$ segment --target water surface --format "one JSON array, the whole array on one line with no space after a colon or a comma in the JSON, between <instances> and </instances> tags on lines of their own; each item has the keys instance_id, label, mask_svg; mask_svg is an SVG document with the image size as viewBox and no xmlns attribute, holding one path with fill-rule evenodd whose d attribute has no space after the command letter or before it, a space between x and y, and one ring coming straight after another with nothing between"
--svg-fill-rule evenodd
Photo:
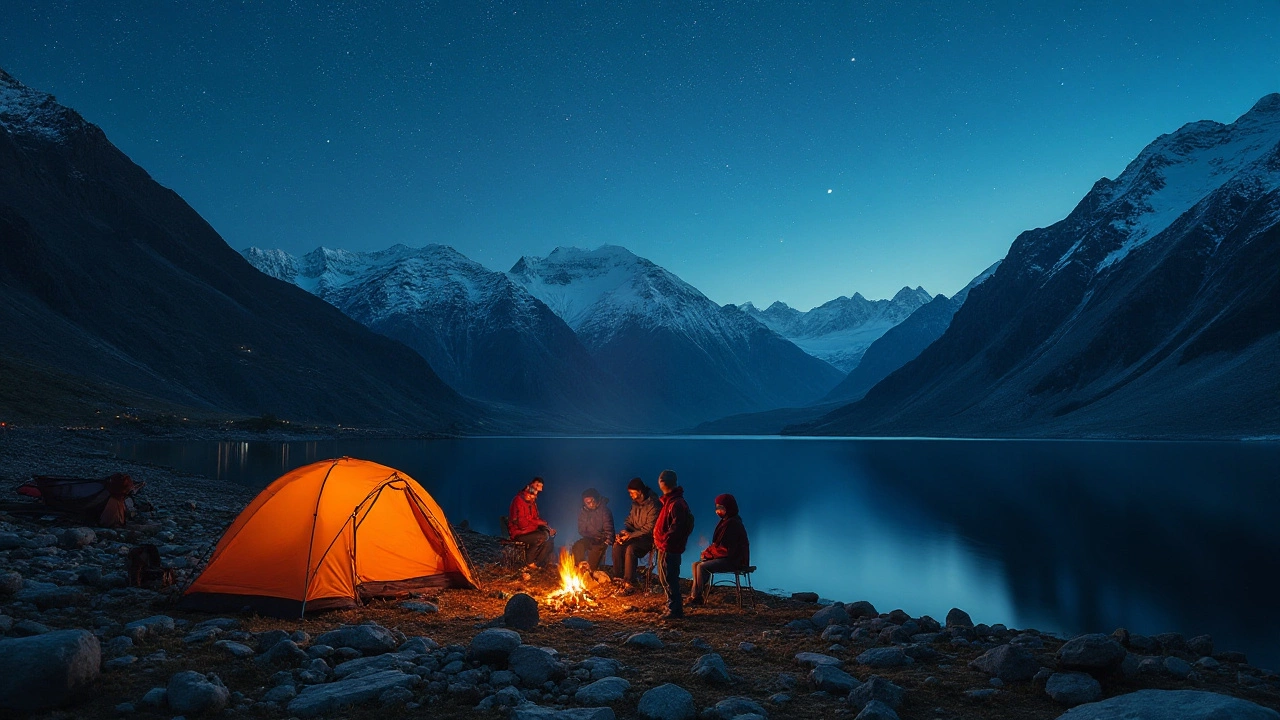
<instances>
[{"instance_id":1,"label":"water surface","mask_svg":"<svg viewBox=\"0 0 1280 720\"><path fill-rule=\"evenodd\" d=\"M626 481L638 475L654 486L662 468L676 469L697 519L686 567L709 539L716 523L712 498L723 491L736 495L750 538L757 588L814 591L831 600L870 600L881 612L896 608L941 619L953 605L968 611L976 621L1067 633L1108 632L1120 626L1145 635L1168 631L1213 635L1219 649L1244 650L1254 664L1280 669L1280 620L1274 611L1280 580L1280 445L1259 443L1193 443L760 438L499 438L444 440L354 440L284 443L175 442L122 444L114 450L125 456L261 488L290 468L346 454L396 467L422 483L452 520L492 534L512 497L535 474L548 480L538 505L566 543L574 541L581 490L594 486L608 498L618 524L627 513Z\"/></svg>"}]
</instances>

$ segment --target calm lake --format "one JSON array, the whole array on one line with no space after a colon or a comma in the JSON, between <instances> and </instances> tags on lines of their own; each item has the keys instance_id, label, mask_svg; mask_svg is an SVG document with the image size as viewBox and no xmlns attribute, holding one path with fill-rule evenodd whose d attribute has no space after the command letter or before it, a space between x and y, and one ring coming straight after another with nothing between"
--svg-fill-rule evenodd
<instances>
[{"instance_id":1,"label":"calm lake","mask_svg":"<svg viewBox=\"0 0 1280 720\"><path fill-rule=\"evenodd\" d=\"M450 519L493 534L513 495L535 474L548 480L538 505L565 544L574 541L581 490L594 486L609 499L617 524L627 513L626 481L637 474L654 488L663 468L676 469L697 520L685 571L715 529L713 497L725 491L736 495L750 536L756 588L788 592L812 589L828 600L869 600L882 612L897 608L942 619L950 607L961 607L978 622L1069 633L1109 632L1120 626L1139 633L1212 634L1218 649L1244 650L1255 665L1280 669L1280 445L1272 443L1205 443L666 437L662 438L497 438L446 440L355 440L284 443L175 442L123 444L113 448L119 455L233 481L259 490L288 469L345 454L393 466L412 476L436 498Z\"/></svg>"}]
</instances>

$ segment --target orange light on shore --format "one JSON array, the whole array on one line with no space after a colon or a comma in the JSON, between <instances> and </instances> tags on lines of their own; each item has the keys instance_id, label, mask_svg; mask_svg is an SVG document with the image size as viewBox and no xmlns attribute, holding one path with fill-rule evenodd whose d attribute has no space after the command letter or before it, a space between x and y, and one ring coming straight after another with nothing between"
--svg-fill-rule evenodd
<instances>
[{"instance_id":1,"label":"orange light on shore","mask_svg":"<svg viewBox=\"0 0 1280 720\"><path fill-rule=\"evenodd\" d=\"M552 609L569 612L597 607L598 603L588 590L586 580L575 564L567 548L562 548L560 552L559 561L560 588L548 595L545 603Z\"/></svg>"}]
</instances>

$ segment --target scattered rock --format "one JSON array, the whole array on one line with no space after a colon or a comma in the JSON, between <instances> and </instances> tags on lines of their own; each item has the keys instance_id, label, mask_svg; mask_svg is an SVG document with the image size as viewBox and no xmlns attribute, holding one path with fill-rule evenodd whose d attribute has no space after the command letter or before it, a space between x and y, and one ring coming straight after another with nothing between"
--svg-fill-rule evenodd
<instances>
[{"instance_id":1,"label":"scattered rock","mask_svg":"<svg viewBox=\"0 0 1280 720\"><path fill-rule=\"evenodd\" d=\"M993 648L969 663L969 667L976 669L1005 682L1013 682L1032 679L1041 666L1026 649L1014 644L1007 644Z\"/></svg>"},{"instance_id":2,"label":"scattered rock","mask_svg":"<svg viewBox=\"0 0 1280 720\"><path fill-rule=\"evenodd\" d=\"M997 695L1000 691L995 688L979 688L964 691L963 695L968 699L973 700L987 700Z\"/></svg>"},{"instance_id":3,"label":"scattered rock","mask_svg":"<svg viewBox=\"0 0 1280 720\"><path fill-rule=\"evenodd\" d=\"M872 701L878 701L892 708L896 708L902 703L906 690L878 676L871 676L867 681L854 688L847 696L847 702L855 708L863 708Z\"/></svg>"},{"instance_id":4,"label":"scattered rock","mask_svg":"<svg viewBox=\"0 0 1280 720\"><path fill-rule=\"evenodd\" d=\"M597 680L606 677L617 676L621 669L621 665L618 661L608 658L592 656L583 660L580 666L590 672L590 679Z\"/></svg>"},{"instance_id":5,"label":"scattered rock","mask_svg":"<svg viewBox=\"0 0 1280 720\"><path fill-rule=\"evenodd\" d=\"M722 657L716 653L709 653L701 656L693 665L691 671L693 675L705 682L712 684L728 684L732 682L732 677Z\"/></svg>"},{"instance_id":6,"label":"scattered rock","mask_svg":"<svg viewBox=\"0 0 1280 720\"><path fill-rule=\"evenodd\" d=\"M85 527L71 528L62 531L58 536L58 546L67 550L76 550L92 544L97 541L97 537L92 529Z\"/></svg>"},{"instance_id":7,"label":"scattered rock","mask_svg":"<svg viewBox=\"0 0 1280 720\"><path fill-rule=\"evenodd\" d=\"M339 664L333 668L332 673L337 679L344 679L350 677L358 677L391 670L410 671L415 666L403 655L396 653L354 659Z\"/></svg>"},{"instance_id":8,"label":"scattered rock","mask_svg":"<svg viewBox=\"0 0 1280 720\"><path fill-rule=\"evenodd\" d=\"M394 651L400 643L392 632L378 625L362 624L363 625L344 626L336 630L324 633L314 639L314 643L329 645L336 648L349 647L357 650L366 655L380 654Z\"/></svg>"},{"instance_id":9,"label":"scattered rock","mask_svg":"<svg viewBox=\"0 0 1280 720\"><path fill-rule=\"evenodd\" d=\"M676 685L667 683L646 691L641 697L637 709L640 716L649 720L692 720L697 716L693 697L688 691Z\"/></svg>"},{"instance_id":10,"label":"scattered rock","mask_svg":"<svg viewBox=\"0 0 1280 720\"><path fill-rule=\"evenodd\" d=\"M272 702L281 705L285 705L296 697L298 693L295 687L291 684L285 684L276 686L265 693L261 699L265 702Z\"/></svg>"},{"instance_id":11,"label":"scattered rock","mask_svg":"<svg viewBox=\"0 0 1280 720\"><path fill-rule=\"evenodd\" d=\"M1227 717L1233 720L1280 720L1280 713L1240 698L1209 692L1190 690L1160 690L1148 689L1122 695L1098 702L1078 706L1061 715L1057 720L1121 720L1127 718L1140 718L1144 720L1219 720Z\"/></svg>"},{"instance_id":12,"label":"scattered rock","mask_svg":"<svg viewBox=\"0 0 1280 720\"><path fill-rule=\"evenodd\" d=\"M86 630L62 630L24 638L0 640L0 709L27 711L42 710L57 707L73 700L92 685L99 675L101 664L101 650L98 638Z\"/></svg>"},{"instance_id":13,"label":"scattered rock","mask_svg":"<svg viewBox=\"0 0 1280 720\"><path fill-rule=\"evenodd\" d=\"M1187 641L1187 646L1190 652L1195 656L1202 657L1212 656L1214 649L1213 638L1206 634L1194 637Z\"/></svg>"},{"instance_id":14,"label":"scattered rock","mask_svg":"<svg viewBox=\"0 0 1280 720\"><path fill-rule=\"evenodd\" d=\"M814 592L797 592L791 594L791 599L802 602L811 603L817 603L819 600L819 595Z\"/></svg>"},{"instance_id":15,"label":"scattered rock","mask_svg":"<svg viewBox=\"0 0 1280 720\"><path fill-rule=\"evenodd\" d=\"M216 713L226 707L230 694L217 675L205 675L195 671L183 671L173 675L169 681L166 695L169 708L180 714Z\"/></svg>"},{"instance_id":16,"label":"scattered rock","mask_svg":"<svg viewBox=\"0 0 1280 720\"><path fill-rule=\"evenodd\" d=\"M167 706L167 689L162 687L156 687L151 689L141 698L140 703L143 707L154 709L159 709Z\"/></svg>"},{"instance_id":17,"label":"scattered rock","mask_svg":"<svg viewBox=\"0 0 1280 720\"><path fill-rule=\"evenodd\" d=\"M26 637L40 635L50 633L52 629L42 624L28 619L24 619L13 623L10 633L16 637Z\"/></svg>"},{"instance_id":18,"label":"scattered rock","mask_svg":"<svg viewBox=\"0 0 1280 720\"><path fill-rule=\"evenodd\" d=\"M424 654L440 648L437 642L428 637L423 636L419 636L408 639L397 648L397 652L408 652L418 655ZM326 647L313 644L309 650L314 650L318 647Z\"/></svg>"},{"instance_id":19,"label":"scattered rock","mask_svg":"<svg viewBox=\"0 0 1280 720\"><path fill-rule=\"evenodd\" d=\"M897 667L913 663L912 659L899 647L884 647L866 650L855 659L857 663L875 668L882 668Z\"/></svg>"},{"instance_id":20,"label":"scattered rock","mask_svg":"<svg viewBox=\"0 0 1280 720\"><path fill-rule=\"evenodd\" d=\"M562 619L561 623L562 625L571 629L582 630L594 630L595 624L590 621L583 618L573 617Z\"/></svg>"},{"instance_id":21,"label":"scattered rock","mask_svg":"<svg viewBox=\"0 0 1280 720\"><path fill-rule=\"evenodd\" d=\"M284 665L296 665L307 661L309 657L292 639L281 639L270 649L258 658L258 662L267 665L275 664Z\"/></svg>"},{"instance_id":22,"label":"scattered rock","mask_svg":"<svg viewBox=\"0 0 1280 720\"><path fill-rule=\"evenodd\" d=\"M11 571L0 572L0 595L12 595L18 592L22 589L24 580L22 575L17 572Z\"/></svg>"},{"instance_id":23,"label":"scattered rock","mask_svg":"<svg viewBox=\"0 0 1280 720\"><path fill-rule=\"evenodd\" d=\"M247 658L255 656L254 650L245 644L228 640L221 640L214 643L214 646L223 649L233 657L238 658Z\"/></svg>"},{"instance_id":24,"label":"scattered rock","mask_svg":"<svg viewBox=\"0 0 1280 720\"><path fill-rule=\"evenodd\" d=\"M741 720L753 716L767 719L768 714L764 707L757 702L749 698L741 696L730 696L719 701L707 714L712 720Z\"/></svg>"},{"instance_id":25,"label":"scattered rock","mask_svg":"<svg viewBox=\"0 0 1280 720\"><path fill-rule=\"evenodd\" d=\"M560 709L539 706L531 702L524 702L513 708L508 720L615 720L616 716L612 708L605 707L595 708L576 708Z\"/></svg>"},{"instance_id":26,"label":"scattered rock","mask_svg":"<svg viewBox=\"0 0 1280 720\"><path fill-rule=\"evenodd\" d=\"M820 609L814 614L810 620L811 624L817 628L824 628L830 625L848 625L851 621L850 616L842 604L836 604Z\"/></svg>"},{"instance_id":27,"label":"scattered rock","mask_svg":"<svg viewBox=\"0 0 1280 720\"><path fill-rule=\"evenodd\" d=\"M400 604L401 608L409 611L424 614L439 613L439 606L434 603L423 601L407 601Z\"/></svg>"},{"instance_id":28,"label":"scattered rock","mask_svg":"<svg viewBox=\"0 0 1280 720\"><path fill-rule=\"evenodd\" d=\"M467 658L480 663L505 665L511 652L522 644L521 636L513 630L498 628L491 628L481 632L474 637L467 651Z\"/></svg>"},{"instance_id":29,"label":"scattered rock","mask_svg":"<svg viewBox=\"0 0 1280 720\"><path fill-rule=\"evenodd\" d=\"M30 603L42 610L53 608L63 608L88 603L88 597L83 591L74 587L67 587L28 579L23 581L23 588L13 595L14 600Z\"/></svg>"},{"instance_id":30,"label":"scattered rock","mask_svg":"<svg viewBox=\"0 0 1280 720\"><path fill-rule=\"evenodd\" d=\"M633 647L637 647L651 649L660 649L664 647L663 643L653 631L646 631L633 634L625 640L624 645Z\"/></svg>"},{"instance_id":31,"label":"scattered rock","mask_svg":"<svg viewBox=\"0 0 1280 720\"><path fill-rule=\"evenodd\" d=\"M584 686L577 690L574 696L575 701L584 705L605 705L613 703L623 698L626 691L631 688L630 682L620 677L605 677Z\"/></svg>"},{"instance_id":32,"label":"scattered rock","mask_svg":"<svg viewBox=\"0 0 1280 720\"><path fill-rule=\"evenodd\" d=\"M855 718L855 720L899 720L899 717L893 708L879 701L872 701L866 704Z\"/></svg>"},{"instance_id":33,"label":"scattered rock","mask_svg":"<svg viewBox=\"0 0 1280 720\"><path fill-rule=\"evenodd\" d=\"M529 645L521 645L512 650L508 658L508 666L510 670L520 677L523 687L536 688L551 680L558 680L564 677L565 672L563 664L557 659L544 649Z\"/></svg>"},{"instance_id":34,"label":"scattered rock","mask_svg":"<svg viewBox=\"0 0 1280 720\"><path fill-rule=\"evenodd\" d=\"M414 699L414 692L406 687L393 687L383 692L378 698L379 704L385 707L389 707L401 705L405 705Z\"/></svg>"},{"instance_id":35,"label":"scattered rock","mask_svg":"<svg viewBox=\"0 0 1280 720\"><path fill-rule=\"evenodd\" d=\"M503 620L506 627L518 630L527 630L537 627L540 621L539 610L536 600L526 593L517 593L510 598L506 604L503 614Z\"/></svg>"},{"instance_id":36,"label":"scattered rock","mask_svg":"<svg viewBox=\"0 0 1280 720\"><path fill-rule=\"evenodd\" d=\"M124 626L124 634L132 638L135 643L150 637L162 636L173 632L176 626L173 618L163 615L157 615L131 622Z\"/></svg>"},{"instance_id":37,"label":"scattered rock","mask_svg":"<svg viewBox=\"0 0 1280 720\"><path fill-rule=\"evenodd\" d=\"M862 684L856 678L837 667L830 665L819 665L810 672L809 678L812 685L820 690L841 696L847 696L849 692Z\"/></svg>"},{"instance_id":38,"label":"scattered rock","mask_svg":"<svg viewBox=\"0 0 1280 720\"><path fill-rule=\"evenodd\" d=\"M1126 650L1112 635L1098 633L1079 636L1065 643L1059 650L1057 656L1061 668L1082 670L1088 672L1108 672L1117 668L1125 658Z\"/></svg>"},{"instance_id":39,"label":"scattered rock","mask_svg":"<svg viewBox=\"0 0 1280 720\"><path fill-rule=\"evenodd\" d=\"M1073 707L1081 704L1093 702L1100 698L1102 692L1100 684L1089 674L1081 672L1059 672L1053 674L1048 678L1045 689L1047 694L1055 701L1069 707Z\"/></svg>"},{"instance_id":40,"label":"scattered rock","mask_svg":"<svg viewBox=\"0 0 1280 720\"><path fill-rule=\"evenodd\" d=\"M870 602L863 600L846 605L845 608L851 619L856 620L862 618L873 618L877 617L879 613Z\"/></svg>"},{"instance_id":41,"label":"scattered rock","mask_svg":"<svg viewBox=\"0 0 1280 720\"><path fill-rule=\"evenodd\" d=\"M812 668L822 665L829 665L839 667L843 665L842 661L832 656L818 653L808 652L801 652L796 654L794 658L797 663L803 666Z\"/></svg>"},{"instance_id":42,"label":"scattered rock","mask_svg":"<svg viewBox=\"0 0 1280 720\"><path fill-rule=\"evenodd\" d=\"M412 687L420 681L416 675L410 675L394 670L390 670L360 677L341 680L330 683L307 686L287 706L288 712L304 718L315 717L375 699L393 687Z\"/></svg>"},{"instance_id":43,"label":"scattered rock","mask_svg":"<svg viewBox=\"0 0 1280 720\"><path fill-rule=\"evenodd\" d=\"M1192 670L1191 665L1183 659L1173 656L1165 657L1162 663L1165 672L1177 678L1184 679L1188 677Z\"/></svg>"}]
</instances>

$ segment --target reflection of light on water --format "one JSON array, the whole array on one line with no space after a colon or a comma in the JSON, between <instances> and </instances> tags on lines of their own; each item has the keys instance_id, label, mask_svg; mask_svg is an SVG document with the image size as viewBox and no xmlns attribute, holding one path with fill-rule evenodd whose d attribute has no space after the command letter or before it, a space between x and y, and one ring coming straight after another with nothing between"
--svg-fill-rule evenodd
<instances>
[{"instance_id":1,"label":"reflection of light on water","mask_svg":"<svg viewBox=\"0 0 1280 720\"><path fill-rule=\"evenodd\" d=\"M905 533L900 527L880 522L866 506L865 498L827 498L791 516L751 528L752 560L762 586L817 592L821 597L848 602L867 599L882 612L899 607L914 615L929 614L941 620L952 606L967 610L976 622L1008 622L1013 615L1013 604L1001 564L983 558L953 533Z\"/></svg>"}]
</instances>

